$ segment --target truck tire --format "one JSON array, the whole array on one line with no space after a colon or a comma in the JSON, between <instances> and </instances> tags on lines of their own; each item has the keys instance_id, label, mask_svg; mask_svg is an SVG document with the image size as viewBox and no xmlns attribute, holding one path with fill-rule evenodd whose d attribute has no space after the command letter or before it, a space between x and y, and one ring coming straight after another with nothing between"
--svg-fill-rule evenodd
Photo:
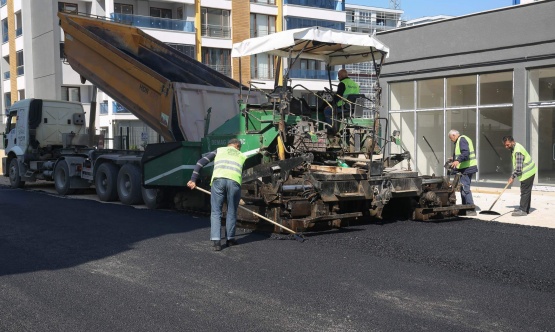
<instances>
[{"instance_id":1,"label":"truck tire","mask_svg":"<svg viewBox=\"0 0 555 332\"><path fill-rule=\"evenodd\" d=\"M113 201L117 200L118 196L117 187L117 181L118 167L110 162L106 162L101 164L96 172L95 181L96 192L101 201L107 201L105 202Z\"/></svg>"},{"instance_id":2,"label":"truck tire","mask_svg":"<svg viewBox=\"0 0 555 332\"><path fill-rule=\"evenodd\" d=\"M9 167L8 173L11 187L14 188L21 188L25 185L25 181L22 180L20 175L19 172L19 164L17 158L12 158L10 162Z\"/></svg>"},{"instance_id":3,"label":"truck tire","mask_svg":"<svg viewBox=\"0 0 555 332\"><path fill-rule=\"evenodd\" d=\"M141 186L142 196L144 202L146 206L150 209L158 209L162 207L164 202L164 192L160 189L147 189Z\"/></svg>"},{"instance_id":4,"label":"truck tire","mask_svg":"<svg viewBox=\"0 0 555 332\"><path fill-rule=\"evenodd\" d=\"M56 191L61 195L69 195L75 193L75 189L70 189L70 183L69 166L65 160L60 160L56 165L54 172L54 183Z\"/></svg>"},{"instance_id":5,"label":"truck tire","mask_svg":"<svg viewBox=\"0 0 555 332\"><path fill-rule=\"evenodd\" d=\"M141 174L140 170L138 166L133 164L125 164L120 168L117 179L117 190L120 201L124 204L129 205L133 205L142 204L141 179Z\"/></svg>"}]
</instances>

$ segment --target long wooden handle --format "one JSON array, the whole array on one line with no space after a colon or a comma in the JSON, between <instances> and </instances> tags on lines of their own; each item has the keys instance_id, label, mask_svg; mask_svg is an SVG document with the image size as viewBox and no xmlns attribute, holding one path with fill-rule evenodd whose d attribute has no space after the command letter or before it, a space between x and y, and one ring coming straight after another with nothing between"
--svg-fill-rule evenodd
<instances>
[{"instance_id":1,"label":"long wooden handle","mask_svg":"<svg viewBox=\"0 0 555 332\"><path fill-rule=\"evenodd\" d=\"M296 235L297 233L294 231L270 219L247 208L243 206L239 205L239 208L241 208L246 211L251 213L256 216L269 222L281 228L290 232L291 233ZM197 186L194 188L200 191L209 195L211 195L211 192Z\"/></svg>"},{"instance_id":2,"label":"long wooden handle","mask_svg":"<svg viewBox=\"0 0 555 332\"><path fill-rule=\"evenodd\" d=\"M506 185L504 188L497 198L493 203L489 209L488 211L492 211L491 210L501 196L508 187L510 183L508 181Z\"/></svg>"}]
</instances>

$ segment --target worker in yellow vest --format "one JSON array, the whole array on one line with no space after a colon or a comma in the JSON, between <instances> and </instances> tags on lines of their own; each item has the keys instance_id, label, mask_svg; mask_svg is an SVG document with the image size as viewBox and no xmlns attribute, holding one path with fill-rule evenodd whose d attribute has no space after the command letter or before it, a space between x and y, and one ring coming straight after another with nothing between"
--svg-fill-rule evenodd
<instances>
[{"instance_id":1,"label":"worker in yellow vest","mask_svg":"<svg viewBox=\"0 0 555 332\"><path fill-rule=\"evenodd\" d=\"M237 211L241 197L242 168L247 157L240 152L241 146L241 141L235 138L228 141L227 147L222 147L209 153L197 161L190 180L187 184L189 188L194 189L201 168L214 160L214 168L211 180L211 230L210 237L213 242L213 247L215 251L221 251L221 224L223 203L227 200L226 227L226 245L230 247L238 244L235 238Z\"/></svg>"},{"instance_id":2,"label":"worker in yellow vest","mask_svg":"<svg viewBox=\"0 0 555 332\"><path fill-rule=\"evenodd\" d=\"M448 134L449 139L454 143L455 147L453 156L450 160L450 165L453 170L461 174L460 180L461 186L460 193L462 201L462 204L474 204L471 189L471 181L474 174L478 172L476 156L472 140L468 136L460 134L458 130L452 129ZM477 215L475 210L466 211L466 216L475 216Z\"/></svg>"},{"instance_id":3,"label":"worker in yellow vest","mask_svg":"<svg viewBox=\"0 0 555 332\"><path fill-rule=\"evenodd\" d=\"M334 99L333 103L337 106L337 116L341 115L342 117L344 111L348 111L343 108L343 106L345 103L342 99L337 96L340 96L346 99L349 95L354 94L359 94L360 90L359 84L354 81L348 77L348 72L344 69L340 69L338 72L338 79L340 80ZM324 114L325 120L328 124L332 125L332 110L329 106L324 109Z\"/></svg>"},{"instance_id":4,"label":"worker in yellow vest","mask_svg":"<svg viewBox=\"0 0 555 332\"><path fill-rule=\"evenodd\" d=\"M508 184L512 184L515 178L518 178L521 184L520 189L521 195L519 208L513 211L512 216L526 216L530 211L532 189L537 168L531 157L522 145L514 141L513 136L505 136L502 140L506 149L510 150L512 155L513 171L508 181Z\"/></svg>"}]
</instances>

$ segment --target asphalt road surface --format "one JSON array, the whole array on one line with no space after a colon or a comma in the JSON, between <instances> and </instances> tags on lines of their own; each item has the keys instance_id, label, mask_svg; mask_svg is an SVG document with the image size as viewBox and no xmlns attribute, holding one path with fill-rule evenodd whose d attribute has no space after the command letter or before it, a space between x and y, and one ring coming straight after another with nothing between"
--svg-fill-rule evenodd
<instances>
[{"instance_id":1,"label":"asphalt road surface","mask_svg":"<svg viewBox=\"0 0 555 332\"><path fill-rule=\"evenodd\" d=\"M314 234L306 234L307 241L280 240L267 234L241 232L238 238L240 245L214 252L210 248L208 218L169 211L156 211L86 200L64 198L44 193L0 187L0 331L407 331L555 331L555 230L466 219L435 223L400 221L362 225Z\"/></svg>"}]
</instances>

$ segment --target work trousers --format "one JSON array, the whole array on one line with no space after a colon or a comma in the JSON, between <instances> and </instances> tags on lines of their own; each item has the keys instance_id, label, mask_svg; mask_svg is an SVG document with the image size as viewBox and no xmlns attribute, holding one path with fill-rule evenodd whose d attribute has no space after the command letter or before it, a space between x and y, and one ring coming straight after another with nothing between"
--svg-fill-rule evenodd
<instances>
[{"instance_id":1,"label":"work trousers","mask_svg":"<svg viewBox=\"0 0 555 332\"><path fill-rule=\"evenodd\" d=\"M523 181L521 181L520 189L521 193L520 202L520 210L529 213L531 205L531 197L533 184L535 176L535 173L534 175L527 179Z\"/></svg>"},{"instance_id":2,"label":"work trousers","mask_svg":"<svg viewBox=\"0 0 555 332\"><path fill-rule=\"evenodd\" d=\"M461 172L460 182L461 186L460 191L462 202L462 204L471 204L473 205L474 203L471 190L471 181L474 174L475 173L467 174L462 174Z\"/></svg>"},{"instance_id":3,"label":"work trousers","mask_svg":"<svg viewBox=\"0 0 555 332\"><path fill-rule=\"evenodd\" d=\"M226 238L230 240L235 238L237 211L241 196L241 187L239 183L230 179L224 178L217 178L213 180L211 190L211 232L210 236L211 240L215 240L219 241L221 238L221 229L222 209L224 202L227 202L226 225Z\"/></svg>"}]
</instances>

